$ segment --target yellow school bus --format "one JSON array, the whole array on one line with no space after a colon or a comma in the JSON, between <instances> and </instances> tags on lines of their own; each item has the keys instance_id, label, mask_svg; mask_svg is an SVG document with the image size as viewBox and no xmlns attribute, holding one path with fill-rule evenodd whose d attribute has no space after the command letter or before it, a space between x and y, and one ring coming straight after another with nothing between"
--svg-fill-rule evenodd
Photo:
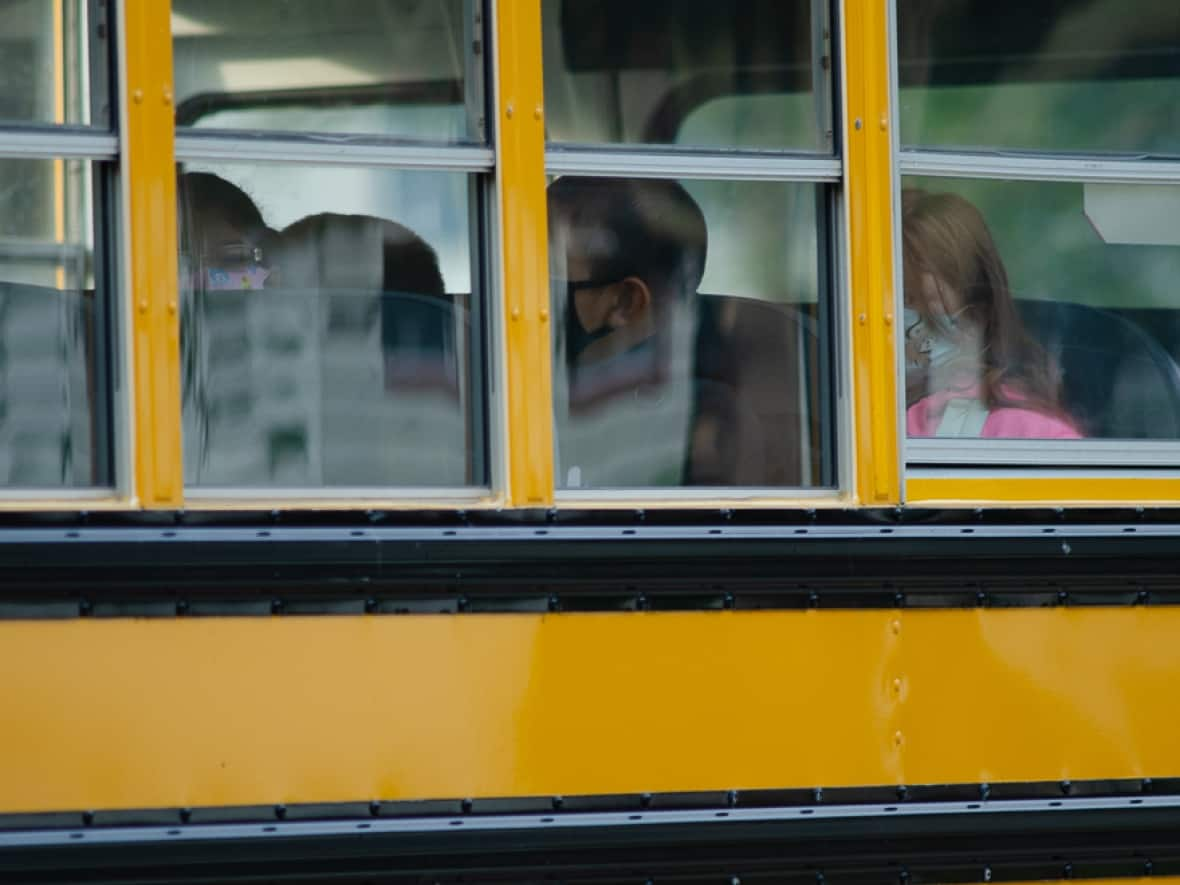
<instances>
[{"instance_id":1,"label":"yellow school bus","mask_svg":"<svg viewBox=\"0 0 1180 885\"><path fill-rule=\"evenodd\" d=\"M12 0L0 6L0 880L22 881L980 882L1180 877L1180 731L1170 698L1180 671L1180 106L1180 14L1173 0L359 0L331 4L300 0Z\"/></svg>"}]
</instances>

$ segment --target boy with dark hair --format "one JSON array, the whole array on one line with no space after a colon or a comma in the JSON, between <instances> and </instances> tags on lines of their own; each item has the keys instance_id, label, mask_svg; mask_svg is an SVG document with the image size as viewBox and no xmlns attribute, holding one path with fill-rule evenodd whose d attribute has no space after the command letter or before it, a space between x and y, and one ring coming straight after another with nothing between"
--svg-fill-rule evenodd
<instances>
[{"instance_id":1,"label":"boy with dark hair","mask_svg":"<svg viewBox=\"0 0 1180 885\"><path fill-rule=\"evenodd\" d=\"M549 186L550 250L556 316L564 316L564 338L557 345L565 350L557 372L559 484L571 487L679 485L683 480L691 414L696 291L703 274L707 247L707 230L701 209L680 184L672 180L563 177Z\"/></svg>"}]
</instances>

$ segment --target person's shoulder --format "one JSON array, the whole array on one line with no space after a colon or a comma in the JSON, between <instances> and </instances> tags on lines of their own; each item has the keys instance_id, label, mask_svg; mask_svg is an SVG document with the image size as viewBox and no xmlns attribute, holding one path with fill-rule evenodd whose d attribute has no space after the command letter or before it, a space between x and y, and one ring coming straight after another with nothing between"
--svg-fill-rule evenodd
<instances>
[{"instance_id":1,"label":"person's shoulder","mask_svg":"<svg viewBox=\"0 0 1180 885\"><path fill-rule=\"evenodd\" d=\"M1017 406L996 408L990 414L981 435L987 438L1065 439L1077 439L1083 437L1076 427L1067 420L1030 409Z\"/></svg>"}]
</instances>

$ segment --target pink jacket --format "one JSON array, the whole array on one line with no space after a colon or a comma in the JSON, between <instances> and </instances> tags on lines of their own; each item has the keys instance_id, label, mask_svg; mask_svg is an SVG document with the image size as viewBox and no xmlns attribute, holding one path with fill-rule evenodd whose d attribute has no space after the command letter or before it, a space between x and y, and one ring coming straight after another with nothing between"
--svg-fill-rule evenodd
<instances>
[{"instance_id":1,"label":"pink jacket","mask_svg":"<svg viewBox=\"0 0 1180 885\"><path fill-rule=\"evenodd\" d=\"M980 438L1002 439L1080 439L1083 435L1068 421L1031 410L1017 407L1002 407L990 411L980 434ZM923 398L906 410L907 435L913 437L932 437L936 435L948 403L953 399L973 398L978 395L978 387L957 390L941 391ZM1020 399L1009 391L1009 398Z\"/></svg>"}]
</instances>

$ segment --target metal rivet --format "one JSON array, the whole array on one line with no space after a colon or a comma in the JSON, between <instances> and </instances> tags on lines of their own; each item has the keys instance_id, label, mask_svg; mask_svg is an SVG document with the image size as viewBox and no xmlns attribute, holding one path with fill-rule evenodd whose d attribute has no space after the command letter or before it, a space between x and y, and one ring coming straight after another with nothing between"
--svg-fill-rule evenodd
<instances>
[{"instance_id":1,"label":"metal rivet","mask_svg":"<svg viewBox=\"0 0 1180 885\"><path fill-rule=\"evenodd\" d=\"M177 310L177 303L174 301L168 301L168 312L171 314L176 314Z\"/></svg>"},{"instance_id":2,"label":"metal rivet","mask_svg":"<svg viewBox=\"0 0 1180 885\"><path fill-rule=\"evenodd\" d=\"M539 105L534 108L534 119L539 120L543 118L543 112L542 107Z\"/></svg>"},{"instance_id":3,"label":"metal rivet","mask_svg":"<svg viewBox=\"0 0 1180 885\"><path fill-rule=\"evenodd\" d=\"M143 91L140 89L135 89L132 94L133 101L136 103L142 103L143 97Z\"/></svg>"},{"instance_id":4,"label":"metal rivet","mask_svg":"<svg viewBox=\"0 0 1180 885\"><path fill-rule=\"evenodd\" d=\"M883 116L879 120L880 129L883 131L887 130L888 126L888 122L887 117Z\"/></svg>"},{"instance_id":5,"label":"metal rivet","mask_svg":"<svg viewBox=\"0 0 1180 885\"><path fill-rule=\"evenodd\" d=\"M507 118L511 119L514 114L514 108L513 104L509 103L506 107L505 112Z\"/></svg>"},{"instance_id":6,"label":"metal rivet","mask_svg":"<svg viewBox=\"0 0 1180 885\"><path fill-rule=\"evenodd\" d=\"M513 307L510 314L513 321L519 321L521 314L520 307Z\"/></svg>"},{"instance_id":7,"label":"metal rivet","mask_svg":"<svg viewBox=\"0 0 1180 885\"><path fill-rule=\"evenodd\" d=\"M167 106L171 105L173 96L171 90L167 88L164 88L162 96L163 105Z\"/></svg>"},{"instance_id":8,"label":"metal rivet","mask_svg":"<svg viewBox=\"0 0 1180 885\"><path fill-rule=\"evenodd\" d=\"M899 678L895 678L893 681L893 689L895 693L900 694L902 689L902 680Z\"/></svg>"},{"instance_id":9,"label":"metal rivet","mask_svg":"<svg viewBox=\"0 0 1180 885\"><path fill-rule=\"evenodd\" d=\"M886 313L884 316L885 325L890 326L892 325L894 318L893 313Z\"/></svg>"},{"instance_id":10,"label":"metal rivet","mask_svg":"<svg viewBox=\"0 0 1180 885\"><path fill-rule=\"evenodd\" d=\"M549 318L549 310L546 308L542 308L539 313L540 321L543 323L547 322Z\"/></svg>"},{"instance_id":11,"label":"metal rivet","mask_svg":"<svg viewBox=\"0 0 1180 885\"><path fill-rule=\"evenodd\" d=\"M901 624L900 620L894 619L891 623L891 630L894 635L900 634L901 628Z\"/></svg>"},{"instance_id":12,"label":"metal rivet","mask_svg":"<svg viewBox=\"0 0 1180 885\"><path fill-rule=\"evenodd\" d=\"M149 308L149 302L145 299L141 299L138 304L139 311L142 313L146 313Z\"/></svg>"},{"instance_id":13,"label":"metal rivet","mask_svg":"<svg viewBox=\"0 0 1180 885\"><path fill-rule=\"evenodd\" d=\"M860 313L858 316L858 322L862 325L867 323L867 313Z\"/></svg>"},{"instance_id":14,"label":"metal rivet","mask_svg":"<svg viewBox=\"0 0 1180 885\"><path fill-rule=\"evenodd\" d=\"M856 118L854 121L854 128L857 130L861 130L863 125L861 118Z\"/></svg>"},{"instance_id":15,"label":"metal rivet","mask_svg":"<svg viewBox=\"0 0 1180 885\"><path fill-rule=\"evenodd\" d=\"M904 739L903 735L901 731L896 731L894 735L894 740L895 746L899 747L902 746Z\"/></svg>"}]
</instances>

